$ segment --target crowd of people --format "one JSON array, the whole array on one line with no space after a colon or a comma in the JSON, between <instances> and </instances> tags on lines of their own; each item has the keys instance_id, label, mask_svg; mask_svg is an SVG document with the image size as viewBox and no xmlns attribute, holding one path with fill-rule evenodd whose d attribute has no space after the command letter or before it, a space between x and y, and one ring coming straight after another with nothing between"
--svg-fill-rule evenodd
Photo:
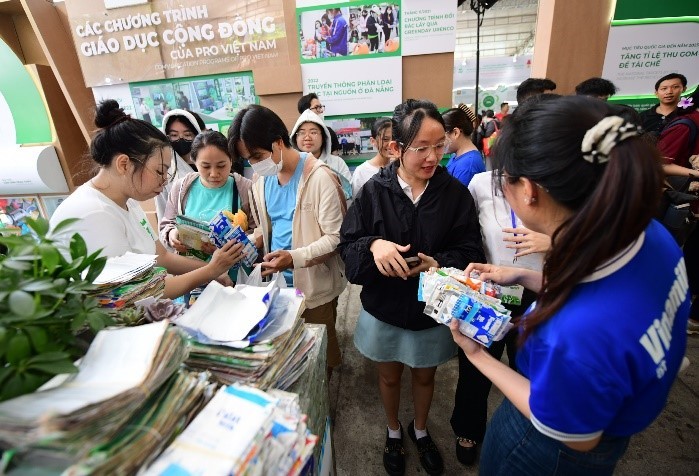
<instances>
[{"instance_id":1,"label":"crowd of people","mask_svg":"<svg viewBox=\"0 0 699 476\"><path fill-rule=\"evenodd\" d=\"M59 206L50 222L80 218L60 235L67 241L75 231L83 235L89 251L115 257L129 251L157 255L158 264L168 269L165 296L177 297L214 279L231 285L236 277L227 272L243 258L240 244L205 248L206 260L191 258L174 225L177 214L207 221L221 210L246 213L250 237L258 246L263 277L277 272L305 294L304 320L328 326L327 375L343 362L336 331L338 297L349 282L361 285L361 307L353 342L361 354L376 364L379 396L386 414L384 466L390 476L405 473L404 429L398 413L403 369L409 367L413 413L407 429L427 474L442 474L445 465L427 426L437 367L458 354L459 374L451 419L457 460L468 466L479 457L481 474L610 474L628 446L630 436L645 429L660 413L682 363L688 333L699 332L697 289L699 230L689 230L681 242L658 221L667 176L686 178L689 198L699 177L698 93L682 98L688 81L679 73L659 78L655 88L659 103L643 113L605 102L617 90L611 82L596 77L581 83L572 97L553 94L557 84L548 79L528 79L519 86L515 111L505 102L497 115L491 109L478 115L464 105L441 112L430 101L410 99L396 106L392 116L375 121L370 134L376 154L352 172L335 152L340 145L323 118L324 107L315 93L302 97L298 105L299 117L290 132L274 110L251 104L236 115L226 135L207 129L196 114L183 108L169 111L160 128L125 114L116 101L106 100L98 106L90 155L99 171ZM436 267L454 267L503 285L523 286L522 305L509 306L516 326L489 349L430 319L417 297L420 273ZM486 430L488 394L493 383L506 396ZM138 202L156 198L159 230L153 230ZM252 180L243 175L245 161L253 168ZM449 153L446 168L438 164ZM508 365L499 361L506 350Z\"/></svg>"}]
</instances>

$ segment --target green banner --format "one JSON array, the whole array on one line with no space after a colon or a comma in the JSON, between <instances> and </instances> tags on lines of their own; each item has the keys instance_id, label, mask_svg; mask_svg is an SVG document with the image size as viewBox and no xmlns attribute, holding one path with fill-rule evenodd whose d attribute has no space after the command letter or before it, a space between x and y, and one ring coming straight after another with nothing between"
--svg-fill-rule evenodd
<instances>
[{"instance_id":1,"label":"green banner","mask_svg":"<svg viewBox=\"0 0 699 476\"><path fill-rule=\"evenodd\" d=\"M627 20L653 18L666 18L671 17L694 16L699 15L699 1L695 0L668 0L664 1L654 0L617 0L614 16L614 20Z\"/></svg>"}]
</instances>

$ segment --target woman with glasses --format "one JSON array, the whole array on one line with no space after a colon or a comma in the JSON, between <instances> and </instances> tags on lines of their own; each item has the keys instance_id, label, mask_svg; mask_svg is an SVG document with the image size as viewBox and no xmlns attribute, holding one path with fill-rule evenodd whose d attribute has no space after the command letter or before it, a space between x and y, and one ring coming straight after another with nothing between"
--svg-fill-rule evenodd
<instances>
[{"instance_id":1,"label":"woman with glasses","mask_svg":"<svg viewBox=\"0 0 699 476\"><path fill-rule=\"evenodd\" d=\"M431 267L457 267L484 259L477 214L472 197L466 188L439 166L447 142L444 122L435 105L427 101L411 99L396 107L392 119L393 140L389 144L391 155L399 158L382 169L367 182L349 210L341 228L339 250L344 261L348 280L363 287L361 294L362 308L354 335L355 346L365 356L376 363L379 376L379 389L387 420L386 439L383 455L384 467L389 475L403 474L405 467L402 426L398 419L400 398L401 376L406 365L410 368L414 415L407 432L417 446L421 464L429 475L443 472L443 461L427 430L427 420L433 394L436 368L454 356L456 349L445 326L441 326L424 313L424 303L417 300L419 274Z\"/></svg>"},{"instance_id":2,"label":"woman with glasses","mask_svg":"<svg viewBox=\"0 0 699 476\"><path fill-rule=\"evenodd\" d=\"M190 250L180 241L175 221L176 215L183 215L198 220L209 222L221 211L236 213L241 210L250 218L249 229L255 229L255 223L250 213L249 194L252 182L234 171L232 174L232 160L229 154L227 139L221 132L207 130L196 136L192 144L191 156L195 163L198 171L189 174L175 181L170 192L163 219L159 224L160 240L181 254L187 254ZM202 251L210 255L216 250L215 245L210 244ZM236 279L232 274L230 279Z\"/></svg>"},{"instance_id":3,"label":"woman with glasses","mask_svg":"<svg viewBox=\"0 0 699 476\"><path fill-rule=\"evenodd\" d=\"M165 267L171 275L166 279L165 297L174 298L218 278L227 283L231 283L225 273L242 258L242 245L230 243L215 251L209 264L168 252L158 239L139 203L156 197L170 178L168 171L173 157L169 139L153 125L142 120L132 118L123 111L115 100L106 100L99 103L94 124L100 129L90 143L90 155L100 169L94 178L79 187L61 203L50 219L52 227L66 219L75 218L75 222L55 237L67 246L73 234L79 233L85 241L89 254L101 250L103 256L111 257L123 255L128 252L157 255L157 265Z\"/></svg>"},{"instance_id":4,"label":"woman with glasses","mask_svg":"<svg viewBox=\"0 0 699 476\"><path fill-rule=\"evenodd\" d=\"M452 335L471 363L500 389L506 398L491 418L481 452L480 469L481 475L611 475L627 448L631 436L644 430L661 413L684 356L690 299L686 270L681 251L663 225L653 220L661 194L662 176L658 152L640 137L641 129L619 116L619 108L592 97L570 96L546 100L528 100L511 115L493 152L500 178L494 182L525 227L552 237L551 249L546 253L542 272L493 264L471 264L465 271L480 270L480 277L505 285L518 283L538 293L537 300L520 321L520 344L516 362L519 374L490 355L484 347L461 334L452 322Z\"/></svg>"},{"instance_id":5,"label":"woman with glasses","mask_svg":"<svg viewBox=\"0 0 699 476\"><path fill-rule=\"evenodd\" d=\"M178 179L196 170L196 166L191 158L192 140L205 129L204 121L196 113L183 109L174 109L165 114L162 121L162 130L167 136L175 153L168 173L172 175L174 179ZM160 194L155 198L157 219L159 223L163 218L171 187L171 183L167 183Z\"/></svg>"},{"instance_id":6,"label":"woman with glasses","mask_svg":"<svg viewBox=\"0 0 699 476\"><path fill-rule=\"evenodd\" d=\"M351 180L352 176L348 166L342 158L331 153L332 145L332 141L330 133L324 122L314 111L313 106L302 113L296 122L291 132L291 141L294 148L301 152L306 152L311 154L329 166L337 175L342 187L346 200L350 200L352 196ZM324 106L321 105L315 105L316 108Z\"/></svg>"}]
</instances>

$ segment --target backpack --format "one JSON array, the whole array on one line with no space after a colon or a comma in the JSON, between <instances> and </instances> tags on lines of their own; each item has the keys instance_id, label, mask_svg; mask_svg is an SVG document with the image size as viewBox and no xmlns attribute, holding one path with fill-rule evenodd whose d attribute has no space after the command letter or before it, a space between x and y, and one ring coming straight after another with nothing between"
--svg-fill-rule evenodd
<instances>
[{"instance_id":1,"label":"backpack","mask_svg":"<svg viewBox=\"0 0 699 476\"><path fill-rule=\"evenodd\" d=\"M661 132L661 136L666 131L676 126L681 124L687 126L689 130L689 138L687 150L689 156L691 156L694 150L697 136L697 125L690 118L686 117L680 117L675 119L665 126Z\"/></svg>"},{"instance_id":2,"label":"backpack","mask_svg":"<svg viewBox=\"0 0 699 476\"><path fill-rule=\"evenodd\" d=\"M493 123L495 127L495 131L491 135L487 137L483 137L482 142L482 151L486 157L490 156L491 152L491 148L497 138L499 131L499 122L493 118Z\"/></svg>"}]
</instances>

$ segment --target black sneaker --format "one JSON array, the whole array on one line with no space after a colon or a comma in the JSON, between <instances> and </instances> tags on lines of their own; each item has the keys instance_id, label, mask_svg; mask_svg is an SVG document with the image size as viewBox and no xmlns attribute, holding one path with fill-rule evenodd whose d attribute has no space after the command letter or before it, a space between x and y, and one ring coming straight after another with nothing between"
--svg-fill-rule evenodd
<instances>
[{"instance_id":1,"label":"black sneaker","mask_svg":"<svg viewBox=\"0 0 699 476\"><path fill-rule=\"evenodd\" d=\"M443 461L438 449L434 443L430 435L417 439L415 434L414 423L414 419L409 426L408 431L410 437L417 446L421 464L427 473L431 475L438 475L442 474L444 468Z\"/></svg>"},{"instance_id":2,"label":"black sneaker","mask_svg":"<svg viewBox=\"0 0 699 476\"><path fill-rule=\"evenodd\" d=\"M477 443L474 441L466 438L456 437L456 452L457 460L462 464L468 466L474 464L477 454ZM473 445L469 447L462 446L460 443L462 440Z\"/></svg>"},{"instance_id":3,"label":"black sneaker","mask_svg":"<svg viewBox=\"0 0 699 476\"><path fill-rule=\"evenodd\" d=\"M386 472L391 476L402 476L405 472L405 451L402 443L403 429L400 424L401 438L389 438L388 429L386 431L386 440L383 457L383 462Z\"/></svg>"}]
</instances>

